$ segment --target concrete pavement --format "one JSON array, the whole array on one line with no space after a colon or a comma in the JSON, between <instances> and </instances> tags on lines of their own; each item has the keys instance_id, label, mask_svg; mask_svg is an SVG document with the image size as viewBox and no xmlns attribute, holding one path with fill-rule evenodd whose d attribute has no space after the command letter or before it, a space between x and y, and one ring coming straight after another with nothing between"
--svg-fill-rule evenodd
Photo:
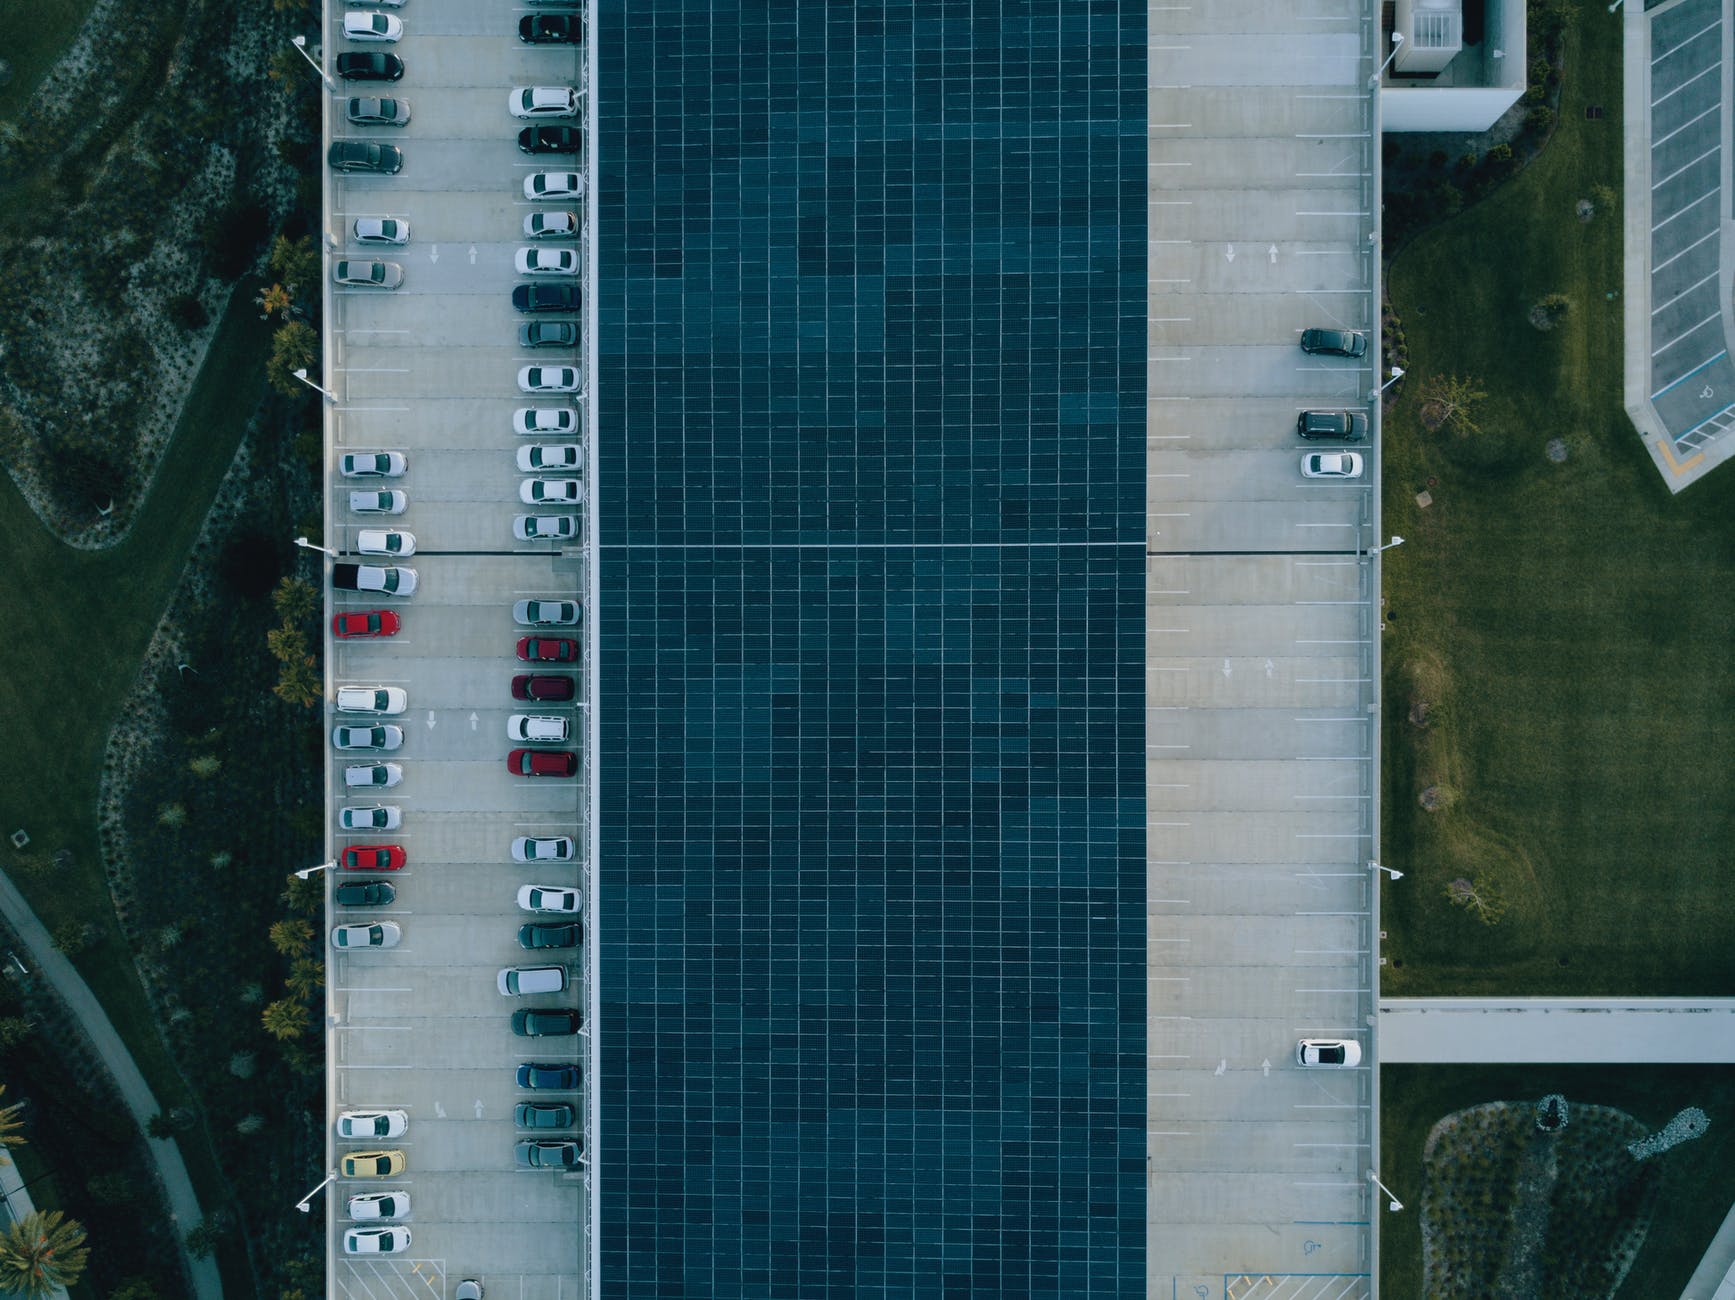
<instances>
[{"instance_id":1,"label":"concrete pavement","mask_svg":"<svg viewBox=\"0 0 1735 1300\"><path fill-rule=\"evenodd\" d=\"M1612 1061L1650 1063L1735 1063L1735 999L1641 998L1439 998L1435 999L1383 999L1379 1005L1378 1030L1382 1063L1598 1063Z\"/></svg>"}]
</instances>

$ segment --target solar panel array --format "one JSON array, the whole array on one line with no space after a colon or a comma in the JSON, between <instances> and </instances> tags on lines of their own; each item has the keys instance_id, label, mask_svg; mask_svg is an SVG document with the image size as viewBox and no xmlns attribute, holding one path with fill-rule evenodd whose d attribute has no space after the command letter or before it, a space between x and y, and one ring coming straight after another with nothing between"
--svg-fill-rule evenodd
<instances>
[{"instance_id":1,"label":"solar panel array","mask_svg":"<svg viewBox=\"0 0 1735 1300\"><path fill-rule=\"evenodd\" d=\"M602 5L598 467L602 561L602 825L594 928L602 947L601 1291L606 1297L1143 1295L1145 1088L1144 694L1145 9L1111 2L686 5Z\"/></svg>"}]
</instances>

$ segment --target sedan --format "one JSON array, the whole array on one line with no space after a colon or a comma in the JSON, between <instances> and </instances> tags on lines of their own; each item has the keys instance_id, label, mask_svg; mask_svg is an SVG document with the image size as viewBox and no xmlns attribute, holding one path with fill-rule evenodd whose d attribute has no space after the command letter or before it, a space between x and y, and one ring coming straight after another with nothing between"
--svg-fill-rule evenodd
<instances>
[{"instance_id":1,"label":"sedan","mask_svg":"<svg viewBox=\"0 0 1735 1300\"><path fill-rule=\"evenodd\" d=\"M582 608L576 601L564 600L530 599L516 602L513 607L513 619L522 626L569 626L578 624L582 617Z\"/></svg>"},{"instance_id":2,"label":"sedan","mask_svg":"<svg viewBox=\"0 0 1735 1300\"><path fill-rule=\"evenodd\" d=\"M411 1203L407 1192L398 1192L358 1194L347 1198L346 1211L352 1220L363 1221L381 1220L386 1221L404 1218L410 1213Z\"/></svg>"},{"instance_id":3,"label":"sedan","mask_svg":"<svg viewBox=\"0 0 1735 1300\"><path fill-rule=\"evenodd\" d=\"M359 243L399 245L406 244L411 236L409 222L400 219L376 217L358 217L352 224L352 234Z\"/></svg>"},{"instance_id":4,"label":"sedan","mask_svg":"<svg viewBox=\"0 0 1735 1300\"><path fill-rule=\"evenodd\" d=\"M527 950L550 949L568 949L577 947L581 940L581 928L575 923L526 923L520 927L517 938L520 946ZM574 1030L576 1031L576 1012Z\"/></svg>"},{"instance_id":5,"label":"sedan","mask_svg":"<svg viewBox=\"0 0 1735 1300\"><path fill-rule=\"evenodd\" d=\"M332 624L332 632L335 639L370 638L395 636L401 628L401 621L395 612L387 610L374 610L341 613L334 616Z\"/></svg>"},{"instance_id":6,"label":"sedan","mask_svg":"<svg viewBox=\"0 0 1735 1300\"><path fill-rule=\"evenodd\" d=\"M515 257L515 270L522 275L547 275L576 276L580 269L577 249L530 246L517 249Z\"/></svg>"},{"instance_id":7,"label":"sedan","mask_svg":"<svg viewBox=\"0 0 1735 1300\"><path fill-rule=\"evenodd\" d=\"M537 172L527 176L523 183L523 196L529 200L564 199L581 197L585 189L584 180L581 174L573 172Z\"/></svg>"},{"instance_id":8,"label":"sedan","mask_svg":"<svg viewBox=\"0 0 1735 1300\"><path fill-rule=\"evenodd\" d=\"M371 476L394 477L402 476L407 470L407 459L401 452L347 453L340 456L339 465L340 474L347 477L366 477Z\"/></svg>"},{"instance_id":9,"label":"sedan","mask_svg":"<svg viewBox=\"0 0 1735 1300\"><path fill-rule=\"evenodd\" d=\"M518 446L516 453L516 466L522 472L549 472L577 471L582 465L582 447L577 444L530 444Z\"/></svg>"},{"instance_id":10,"label":"sedan","mask_svg":"<svg viewBox=\"0 0 1735 1300\"><path fill-rule=\"evenodd\" d=\"M564 322L532 321L519 324L518 336L519 346L526 348L551 347L575 347L579 339L579 328L577 322Z\"/></svg>"},{"instance_id":11,"label":"sedan","mask_svg":"<svg viewBox=\"0 0 1735 1300\"><path fill-rule=\"evenodd\" d=\"M576 691L573 678L552 674L517 675L512 678L511 692L514 699L552 702L572 699Z\"/></svg>"},{"instance_id":12,"label":"sedan","mask_svg":"<svg viewBox=\"0 0 1735 1300\"><path fill-rule=\"evenodd\" d=\"M407 860L407 853L401 845L386 844L382 845L360 845L347 847L341 851L339 861L342 869L370 871L403 869Z\"/></svg>"},{"instance_id":13,"label":"sedan","mask_svg":"<svg viewBox=\"0 0 1735 1300\"><path fill-rule=\"evenodd\" d=\"M348 686L339 688L336 694L336 706L339 711L392 715L403 713L407 707L407 693L402 687L376 687Z\"/></svg>"},{"instance_id":14,"label":"sedan","mask_svg":"<svg viewBox=\"0 0 1735 1300\"><path fill-rule=\"evenodd\" d=\"M387 906L395 901L395 888L385 881L356 881L339 883L333 890L333 902L338 907L372 907Z\"/></svg>"},{"instance_id":15,"label":"sedan","mask_svg":"<svg viewBox=\"0 0 1735 1300\"><path fill-rule=\"evenodd\" d=\"M341 52L337 57L335 66L338 76L346 80L363 81L397 81L404 75L405 65L397 55L381 52Z\"/></svg>"},{"instance_id":16,"label":"sedan","mask_svg":"<svg viewBox=\"0 0 1735 1300\"><path fill-rule=\"evenodd\" d=\"M395 725L383 724L370 726L341 725L333 729L332 738L334 747L341 751L369 750L378 751L394 751L402 747L404 736L402 728Z\"/></svg>"},{"instance_id":17,"label":"sedan","mask_svg":"<svg viewBox=\"0 0 1735 1300\"><path fill-rule=\"evenodd\" d=\"M346 788L388 788L398 785L403 779L402 767L395 763L372 764L350 765L345 768L344 778Z\"/></svg>"},{"instance_id":18,"label":"sedan","mask_svg":"<svg viewBox=\"0 0 1735 1300\"><path fill-rule=\"evenodd\" d=\"M578 284L555 282L531 282L515 286L510 295L512 304L518 311L530 313L569 312L581 310L582 296Z\"/></svg>"},{"instance_id":19,"label":"sedan","mask_svg":"<svg viewBox=\"0 0 1735 1300\"><path fill-rule=\"evenodd\" d=\"M1349 1040L1299 1040L1297 1048L1296 1059L1299 1066L1348 1069L1358 1066L1361 1060L1361 1048L1357 1042Z\"/></svg>"},{"instance_id":20,"label":"sedan","mask_svg":"<svg viewBox=\"0 0 1735 1300\"><path fill-rule=\"evenodd\" d=\"M383 566L343 562L332 565L331 582L334 589L373 592L394 596L408 597L417 589L418 575L415 569L405 566Z\"/></svg>"},{"instance_id":21,"label":"sedan","mask_svg":"<svg viewBox=\"0 0 1735 1300\"><path fill-rule=\"evenodd\" d=\"M576 116L579 108L578 90L570 86L515 87L510 93L508 104L512 116L523 119L568 118Z\"/></svg>"},{"instance_id":22,"label":"sedan","mask_svg":"<svg viewBox=\"0 0 1735 1300\"><path fill-rule=\"evenodd\" d=\"M528 884L520 887L517 894L517 903L522 910L541 913L575 914L581 910L582 899L580 891L575 888L545 885Z\"/></svg>"},{"instance_id":23,"label":"sedan","mask_svg":"<svg viewBox=\"0 0 1735 1300\"><path fill-rule=\"evenodd\" d=\"M512 841L511 854L514 861L524 863L571 860L575 853L575 842L572 837L561 836L557 837L517 837Z\"/></svg>"},{"instance_id":24,"label":"sedan","mask_svg":"<svg viewBox=\"0 0 1735 1300\"><path fill-rule=\"evenodd\" d=\"M563 717L521 714L512 714L507 721L507 739L522 743L557 743L567 741L569 732L569 722Z\"/></svg>"},{"instance_id":25,"label":"sedan","mask_svg":"<svg viewBox=\"0 0 1735 1300\"><path fill-rule=\"evenodd\" d=\"M392 830L400 827L402 819L401 811L397 806L385 805L368 805L340 809L339 818L339 828L348 831L367 830Z\"/></svg>"},{"instance_id":26,"label":"sedan","mask_svg":"<svg viewBox=\"0 0 1735 1300\"><path fill-rule=\"evenodd\" d=\"M524 637L517 642L517 657L523 662L574 662L579 658L580 646L576 640L564 638Z\"/></svg>"},{"instance_id":27,"label":"sedan","mask_svg":"<svg viewBox=\"0 0 1735 1300\"><path fill-rule=\"evenodd\" d=\"M528 505L578 505L584 500L584 485L580 479L526 479L521 482L520 493L521 502Z\"/></svg>"},{"instance_id":28,"label":"sedan","mask_svg":"<svg viewBox=\"0 0 1735 1300\"><path fill-rule=\"evenodd\" d=\"M362 529L357 533L355 550L359 553L370 555L386 555L400 557L411 557L417 552L414 534L407 531Z\"/></svg>"},{"instance_id":29,"label":"sedan","mask_svg":"<svg viewBox=\"0 0 1735 1300\"><path fill-rule=\"evenodd\" d=\"M557 43L576 44L582 41L582 22L577 14L528 14L520 19L518 31L520 40L527 43L546 44Z\"/></svg>"},{"instance_id":30,"label":"sedan","mask_svg":"<svg viewBox=\"0 0 1735 1300\"><path fill-rule=\"evenodd\" d=\"M1362 476L1363 460L1361 454L1354 452L1307 452L1301 457L1301 469L1304 477L1319 479L1356 479Z\"/></svg>"},{"instance_id":31,"label":"sedan","mask_svg":"<svg viewBox=\"0 0 1735 1300\"><path fill-rule=\"evenodd\" d=\"M364 42L389 43L398 41L403 34L403 22L395 16L377 12L353 12L344 14L343 35L349 39Z\"/></svg>"},{"instance_id":32,"label":"sedan","mask_svg":"<svg viewBox=\"0 0 1735 1300\"><path fill-rule=\"evenodd\" d=\"M380 1111L345 1111L340 1113L336 1122L336 1134L341 1139L396 1138L401 1136L407 1131L409 1120L407 1112L400 1110L384 1110Z\"/></svg>"},{"instance_id":33,"label":"sedan","mask_svg":"<svg viewBox=\"0 0 1735 1300\"><path fill-rule=\"evenodd\" d=\"M406 126L410 119L410 105L407 100L392 98L362 97L351 97L346 101L345 116L351 124L369 125Z\"/></svg>"},{"instance_id":34,"label":"sedan","mask_svg":"<svg viewBox=\"0 0 1735 1300\"><path fill-rule=\"evenodd\" d=\"M575 367L563 366L548 367L544 366L525 366L518 373L518 384L521 390L527 394L546 393L577 393L581 386L579 372Z\"/></svg>"},{"instance_id":35,"label":"sedan","mask_svg":"<svg viewBox=\"0 0 1735 1300\"><path fill-rule=\"evenodd\" d=\"M550 965L533 967L513 967L500 970L497 975L497 989L502 996L523 996L564 991L569 980L565 966Z\"/></svg>"},{"instance_id":36,"label":"sedan","mask_svg":"<svg viewBox=\"0 0 1735 1300\"><path fill-rule=\"evenodd\" d=\"M518 146L521 152L533 155L564 154L577 154L583 151L583 133L579 128L565 125L542 125L522 128L518 136Z\"/></svg>"},{"instance_id":37,"label":"sedan","mask_svg":"<svg viewBox=\"0 0 1735 1300\"><path fill-rule=\"evenodd\" d=\"M521 515L515 518L513 528L514 538L523 541L548 540L569 540L577 537L579 529L578 520L573 516Z\"/></svg>"},{"instance_id":38,"label":"sedan","mask_svg":"<svg viewBox=\"0 0 1735 1300\"><path fill-rule=\"evenodd\" d=\"M519 408L514 413L512 424L514 432L522 436L536 436L548 434L566 435L576 433L578 424L576 412L569 408Z\"/></svg>"},{"instance_id":39,"label":"sedan","mask_svg":"<svg viewBox=\"0 0 1735 1300\"><path fill-rule=\"evenodd\" d=\"M341 1158L340 1167L342 1176L350 1178L370 1178L393 1177L402 1173L407 1165L403 1150L373 1150L347 1153Z\"/></svg>"},{"instance_id":40,"label":"sedan","mask_svg":"<svg viewBox=\"0 0 1735 1300\"><path fill-rule=\"evenodd\" d=\"M579 232L578 215L573 211L549 211L545 212L532 212L525 217L523 225L524 237L534 239L559 239L576 238Z\"/></svg>"},{"instance_id":41,"label":"sedan","mask_svg":"<svg viewBox=\"0 0 1735 1300\"><path fill-rule=\"evenodd\" d=\"M337 949L384 948L396 947L401 939L401 927L392 921L370 924L351 924L334 927L330 934L332 946Z\"/></svg>"},{"instance_id":42,"label":"sedan","mask_svg":"<svg viewBox=\"0 0 1735 1300\"><path fill-rule=\"evenodd\" d=\"M518 1037L554 1037L575 1035L582 1025L582 1019L577 1011L569 1009L528 1009L515 1012L511 1018L512 1031Z\"/></svg>"},{"instance_id":43,"label":"sedan","mask_svg":"<svg viewBox=\"0 0 1735 1300\"><path fill-rule=\"evenodd\" d=\"M1354 358L1365 356L1368 346L1368 340L1365 334L1350 330L1319 328L1312 328L1301 331L1300 346L1305 353L1332 355Z\"/></svg>"},{"instance_id":44,"label":"sedan","mask_svg":"<svg viewBox=\"0 0 1735 1300\"><path fill-rule=\"evenodd\" d=\"M343 286L394 289L400 286L404 277L402 265L392 262L342 259L335 263L333 271L334 282Z\"/></svg>"},{"instance_id":45,"label":"sedan","mask_svg":"<svg viewBox=\"0 0 1735 1300\"><path fill-rule=\"evenodd\" d=\"M392 1254L408 1251L411 1245L411 1230L402 1224L382 1227L348 1228L344 1235L344 1250L347 1255Z\"/></svg>"},{"instance_id":46,"label":"sedan","mask_svg":"<svg viewBox=\"0 0 1735 1300\"><path fill-rule=\"evenodd\" d=\"M514 1111L515 1124L518 1128L536 1130L572 1128L576 1121L576 1111L572 1105L565 1103L533 1103L518 1103Z\"/></svg>"},{"instance_id":47,"label":"sedan","mask_svg":"<svg viewBox=\"0 0 1735 1300\"><path fill-rule=\"evenodd\" d=\"M407 509L407 494L401 490L390 490L377 492L350 492L349 497L350 509L358 513L400 514Z\"/></svg>"},{"instance_id":48,"label":"sedan","mask_svg":"<svg viewBox=\"0 0 1735 1300\"><path fill-rule=\"evenodd\" d=\"M570 751L556 751L521 749L515 749L509 752L507 763L509 772L522 776L539 777L570 778L576 775L578 767L577 755Z\"/></svg>"},{"instance_id":49,"label":"sedan","mask_svg":"<svg viewBox=\"0 0 1735 1300\"><path fill-rule=\"evenodd\" d=\"M579 1065L562 1063L532 1063L521 1063L516 1072L517 1087L538 1090L575 1090L581 1086L581 1073Z\"/></svg>"},{"instance_id":50,"label":"sedan","mask_svg":"<svg viewBox=\"0 0 1735 1300\"><path fill-rule=\"evenodd\" d=\"M395 174L401 171L403 161L401 152L394 146L366 141L340 141L333 142L328 153L328 163L334 171L360 173Z\"/></svg>"},{"instance_id":51,"label":"sedan","mask_svg":"<svg viewBox=\"0 0 1735 1300\"><path fill-rule=\"evenodd\" d=\"M575 1169L582 1163L582 1145L576 1140L525 1140L517 1143L515 1149L515 1159L518 1169Z\"/></svg>"}]
</instances>

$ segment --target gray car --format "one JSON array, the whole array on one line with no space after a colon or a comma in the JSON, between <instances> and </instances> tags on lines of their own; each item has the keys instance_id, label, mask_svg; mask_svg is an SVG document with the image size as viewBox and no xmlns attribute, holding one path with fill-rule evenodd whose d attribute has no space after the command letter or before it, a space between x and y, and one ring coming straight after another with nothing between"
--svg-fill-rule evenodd
<instances>
[{"instance_id":1,"label":"gray car","mask_svg":"<svg viewBox=\"0 0 1735 1300\"><path fill-rule=\"evenodd\" d=\"M514 1116L517 1127L525 1129L564 1129L573 1127L576 1119L575 1107L566 1103L545 1103L523 1102L515 1107Z\"/></svg>"},{"instance_id":2,"label":"gray car","mask_svg":"<svg viewBox=\"0 0 1735 1300\"><path fill-rule=\"evenodd\" d=\"M520 346L527 348L550 347L575 347L579 339L579 327L573 322L532 321L519 324L518 337Z\"/></svg>"},{"instance_id":3,"label":"gray car","mask_svg":"<svg viewBox=\"0 0 1735 1300\"><path fill-rule=\"evenodd\" d=\"M561 1140L524 1140L517 1143L515 1149L515 1158L518 1169L575 1169L582 1163L582 1143L575 1139Z\"/></svg>"},{"instance_id":4,"label":"gray car","mask_svg":"<svg viewBox=\"0 0 1735 1300\"><path fill-rule=\"evenodd\" d=\"M346 117L349 122L360 125L406 126L410 119L410 104L406 100L394 98L366 97L350 97L346 103Z\"/></svg>"}]
</instances>

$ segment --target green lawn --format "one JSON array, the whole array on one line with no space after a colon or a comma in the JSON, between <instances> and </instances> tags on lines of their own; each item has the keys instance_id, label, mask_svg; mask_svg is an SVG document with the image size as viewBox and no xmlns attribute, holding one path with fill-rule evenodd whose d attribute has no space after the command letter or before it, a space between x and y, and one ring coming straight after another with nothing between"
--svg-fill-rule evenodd
<instances>
[{"instance_id":1,"label":"green lawn","mask_svg":"<svg viewBox=\"0 0 1735 1300\"><path fill-rule=\"evenodd\" d=\"M1684 1106L1700 1106L1711 1119L1708 1133L1657 1158L1666 1162L1662 1194L1650 1232L1616 1300L1649 1300L1679 1296L1735 1197L1735 1071L1727 1067L1666 1066L1384 1066L1382 1069L1381 1177L1406 1204L1405 1211L1380 1215L1380 1291L1385 1300L1422 1300L1420 1228L1422 1148L1431 1126L1444 1116L1471 1105L1498 1100L1533 1101L1551 1092L1561 1092L1570 1103L1613 1105L1646 1123L1653 1133Z\"/></svg>"},{"instance_id":2,"label":"green lawn","mask_svg":"<svg viewBox=\"0 0 1735 1300\"><path fill-rule=\"evenodd\" d=\"M65 51L92 8L94 0L32 0L32 2L0 5L0 53L12 66L12 80L0 90L0 119L18 119L42 78Z\"/></svg>"},{"instance_id":3,"label":"green lawn","mask_svg":"<svg viewBox=\"0 0 1735 1300\"><path fill-rule=\"evenodd\" d=\"M1573 205L1597 184L1620 187L1620 23L1589 3L1570 37L1559 128L1542 157L1492 197L1416 242L1391 267L1390 296L1408 334L1411 373L1385 427L1385 524L1410 542L1386 558L1383 860L1410 873L1385 890L1385 994L1727 994L1735 992L1735 910L1725 868L1735 828L1730 632L1735 626L1735 467L1720 470L1676 498L1667 493L1621 407L1621 309L1621 229L1615 213L1578 222ZM1424 432L1417 418L1429 376L1475 375L1487 392L1480 437ZM1491 879L1511 906L1498 925L1486 926L1445 898L1451 879ZM1563 323L1547 334L1528 324L1530 306L1553 291L1573 301ZM1423 812L1417 796L1430 785L1450 792L1446 810ZM1543 445L1562 437L1571 459L1551 465ZM1433 709L1425 728L1409 717L1418 697ZM1587 123L1584 104L1602 104L1608 116ZM1422 510L1414 496L1427 487L1434 504Z\"/></svg>"}]
</instances>

